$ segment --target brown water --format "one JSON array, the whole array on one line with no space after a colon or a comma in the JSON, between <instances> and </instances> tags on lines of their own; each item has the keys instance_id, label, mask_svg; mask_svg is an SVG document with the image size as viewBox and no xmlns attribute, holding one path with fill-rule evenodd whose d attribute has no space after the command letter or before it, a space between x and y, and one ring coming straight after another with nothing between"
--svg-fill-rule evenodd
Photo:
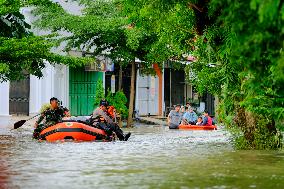
<instances>
[{"instance_id":1,"label":"brown water","mask_svg":"<svg viewBox=\"0 0 284 189\"><path fill-rule=\"evenodd\" d=\"M133 134L129 141L104 143L100 142L91 142L75 143L71 142L59 143L41 143L31 139L31 128L27 126L14 131L6 127L0 127L0 188L25 188L29 189L38 188L107 188L230 188L284 188L284 151L235 151L230 144L229 134L222 130L212 131L185 131L169 130L165 127L139 125L131 130Z\"/></svg>"}]
</instances>

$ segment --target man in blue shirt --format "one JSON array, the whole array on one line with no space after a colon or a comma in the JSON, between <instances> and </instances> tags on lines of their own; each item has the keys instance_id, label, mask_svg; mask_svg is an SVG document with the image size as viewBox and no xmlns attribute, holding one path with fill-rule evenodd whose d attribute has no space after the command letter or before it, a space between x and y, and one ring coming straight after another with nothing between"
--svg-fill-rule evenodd
<instances>
[{"instance_id":1,"label":"man in blue shirt","mask_svg":"<svg viewBox=\"0 0 284 189\"><path fill-rule=\"evenodd\" d=\"M183 118L184 122L192 125L195 125L197 121L198 116L197 115L193 110L193 108L190 108L189 111L186 112L183 116Z\"/></svg>"}]
</instances>

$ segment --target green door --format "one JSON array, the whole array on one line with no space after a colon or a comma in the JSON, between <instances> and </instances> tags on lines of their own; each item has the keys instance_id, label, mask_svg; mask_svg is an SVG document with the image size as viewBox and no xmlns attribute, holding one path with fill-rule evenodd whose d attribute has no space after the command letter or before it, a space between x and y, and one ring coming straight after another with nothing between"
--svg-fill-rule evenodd
<instances>
[{"instance_id":1,"label":"green door","mask_svg":"<svg viewBox=\"0 0 284 189\"><path fill-rule=\"evenodd\" d=\"M96 83L99 79L103 80L103 73L101 72L87 72L82 68L69 68L69 92L70 106L71 114L75 116L82 115L87 115L91 114L94 108L94 101L96 89Z\"/></svg>"}]
</instances>

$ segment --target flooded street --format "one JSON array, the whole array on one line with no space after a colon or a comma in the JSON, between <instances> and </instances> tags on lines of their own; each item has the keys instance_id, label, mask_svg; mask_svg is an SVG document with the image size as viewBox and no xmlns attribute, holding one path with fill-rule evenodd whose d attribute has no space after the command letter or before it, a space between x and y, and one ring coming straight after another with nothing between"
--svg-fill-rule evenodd
<instances>
[{"instance_id":1,"label":"flooded street","mask_svg":"<svg viewBox=\"0 0 284 189\"><path fill-rule=\"evenodd\" d=\"M284 151L235 151L230 143L229 134L222 130L212 131L187 131L169 130L165 127L155 126L138 125L134 128L129 129L133 134L128 142L86 142L76 143L70 142L52 143L40 142L31 139L31 127L25 126L17 130L5 127L0 127L0 188L25 188L29 189L36 188L284 188Z\"/></svg>"}]
</instances>

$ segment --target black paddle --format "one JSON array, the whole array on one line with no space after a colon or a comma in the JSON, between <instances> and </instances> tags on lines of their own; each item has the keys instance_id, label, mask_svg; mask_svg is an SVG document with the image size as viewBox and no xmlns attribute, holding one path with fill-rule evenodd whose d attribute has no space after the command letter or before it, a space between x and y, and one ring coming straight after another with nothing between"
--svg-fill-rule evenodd
<instances>
[{"instance_id":1,"label":"black paddle","mask_svg":"<svg viewBox=\"0 0 284 189\"><path fill-rule=\"evenodd\" d=\"M25 123L26 123L26 121L30 120L40 115L41 114L38 114L26 120L21 120L15 123L14 125L14 129L18 129L20 127Z\"/></svg>"}]
</instances>

